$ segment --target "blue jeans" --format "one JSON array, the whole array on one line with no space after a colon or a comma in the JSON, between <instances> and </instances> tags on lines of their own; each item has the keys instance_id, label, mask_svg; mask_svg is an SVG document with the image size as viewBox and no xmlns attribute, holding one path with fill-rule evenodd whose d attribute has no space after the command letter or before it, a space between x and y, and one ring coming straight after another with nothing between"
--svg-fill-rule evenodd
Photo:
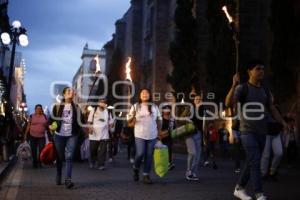
<instances>
[{"instance_id":1,"label":"blue jeans","mask_svg":"<svg viewBox=\"0 0 300 200\"><path fill-rule=\"evenodd\" d=\"M266 142L264 150L262 157L261 164L261 169L262 175L266 175L268 173L269 169L269 163L271 155L271 151L273 152L273 156L271 164L270 172L273 174L275 173L280 163L283 153L282 143L280 134L273 136L271 135L267 135L266 140Z\"/></svg>"},{"instance_id":2,"label":"blue jeans","mask_svg":"<svg viewBox=\"0 0 300 200\"><path fill-rule=\"evenodd\" d=\"M144 175L148 175L150 172L153 159L154 146L155 146L157 140L156 139L150 140L146 140L139 138L135 138L136 152L134 166L135 169L139 169L141 165L143 158L144 160Z\"/></svg>"},{"instance_id":3,"label":"blue jeans","mask_svg":"<svg viewBox=\"0 0 300 200\"><path fill-rule=\"evenodd\" d=\"M265 144L265 137L267 137L263 134L253 133L247 132L243 132L241 135L241 139L246 155L246 162L244 166L241 174L237 184L242 187L245 188L251 176L251 179L255 193L261 193L263 192L262 185L262 180L260 168L261 159L261 155Z\"/></svg>"},{"instance_id":4,"label":"blue jeans","mask_svg":"<svg viewBox=\"0 0 300 200\"><path fill-rule=\"evenodd\" d=\"M187 172L191 172L195 174L199 173L198 172L200 160L201 152L201 133L199 130L197 133L187 138L186 139L186 144L188 153L187 164Z\"/></svg>"},{"instance_id":5,"label":"blue jeans","mask_svg":"<svg viewBox=\"0 0 300 200\"><path fill-rule=\"evenodd\" d=\"M54 140L57 153L57 176L62 176L62 169L64 158L66 162L66 177L67 179L71 179L72 175L72 163L74 155L75 149L77 142L77 136L70 136L66 137L57 135L55 135Z\"/></svg>"}]
</instances>

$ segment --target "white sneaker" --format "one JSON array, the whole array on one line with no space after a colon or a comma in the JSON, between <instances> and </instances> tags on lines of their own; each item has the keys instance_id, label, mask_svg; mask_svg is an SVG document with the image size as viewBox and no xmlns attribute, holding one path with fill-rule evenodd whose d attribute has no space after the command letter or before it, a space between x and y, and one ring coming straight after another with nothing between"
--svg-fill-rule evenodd
<instances>
[{"instance_id":1,"label":"white sneaker","mask_svg":"<svg viewBox=\"0 0 300 200\"><path fill-rule=\"evenodd\" d=\"M109 158L108 162L111 163L113 162L113 159L111 158Z\"/></svg>"},{"instance_id":2,"label":"white sneaker","mask_svg":"<svg viewBox=\"0 0 300 200\"><path fill-rule=\"evenodd\" d=\"M205 161L204 163L204 167L207 167L209 165L209 161Z\"/></svg>"},{"instance_id":3,"label":"white sneaker","mask_svg":"<svg viewBox=\"0 0 300 200\"><path fill-rule=\"evenodd\" d=\"M243 190L242 188L240 189L235 188L233 195L238 198L242 200L252 200L252 197L248 196L244 188Z\"/></svg>"},{"instance_id":4,"label":"white sneaker","mask_svg":"<svg viewBox=\"0 0 300 200\"><path fill-rule=\"evenodd\" d=\"M267 197L263 195L265 194L260 193L261 194L257 194L256 197L257 200L267 200Z\"/></svg>"},{"instance_id":5,"label":"white sneaker","mask_svg":"<svg viewBox=\"0 0 300 200\"><path fill-rule=\"evenodd\" d=\"M130 158L130 163L133 164L134 164L134 159L132 158Z\"/></svg>"},{"instance_id":6,"label":"white sneaker","mask_svg":"<svg viewBox=\"0 0 300 200\"><path fill-rule=\"evenodd\" d=\"M105 166L101 166L96 169L100 170L105 170Z\"/></svg>"},{"instance_id":7,"label":"white sneaker","mask_svg":"<svg viewBox=\"0 0 300 200\"><path fill-rule=\"evenodd\" d=\"M199 179L199 177L194 173L191 175L193 176L193 180L198 181Z\"/></svg>"}]
</instances>

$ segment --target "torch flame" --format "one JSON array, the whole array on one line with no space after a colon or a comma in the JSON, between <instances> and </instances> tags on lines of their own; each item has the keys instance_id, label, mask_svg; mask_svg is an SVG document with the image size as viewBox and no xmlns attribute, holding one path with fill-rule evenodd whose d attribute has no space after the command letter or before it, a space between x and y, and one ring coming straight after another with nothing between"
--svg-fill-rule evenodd
<instances>
[{"instance_id":1,"label":"torch flame","mask_svg":"<svg viewBox=\"0 0 300 200\"><path fill-rule=\"evenodd\" d=\"M182 104L184 104L185 103L184 98L182 98L181 103Z\"/></svg>"},{"instance_id":2,"label":"torch flame","mask_svg":"<svg viewBox=\"0 0 300 200\"><path fill-rule=\"evenodd\" d=\"M94 59L96 62L96 69L95 73L101 72L100 62L99 59L99 55L97 54Z\"/></svg>"},{"instance_id":3,"label":"torch flame","mask_svg":"<svg viewBox=\"0 0 300 200\"><path fill-rule=\"evenodd\" d=\"M223 6L222 9L224 12L230 24L231 23L233 22L233 19L229 14L226 6Z\"/></svg>"},{"instance_id":4,"label":"torch flame","mask_svg":"<svg viewBox=\"0 0 300 200\"><path fill-rule=\"evenodd\" d=\"M126 80L128 80L132 82L132 79L130 74L131 70L130 66L131 64L131 57L128 57L128 60L126 64L126 69L125 70L126 76Z\"/></svg>"}]
</instances>

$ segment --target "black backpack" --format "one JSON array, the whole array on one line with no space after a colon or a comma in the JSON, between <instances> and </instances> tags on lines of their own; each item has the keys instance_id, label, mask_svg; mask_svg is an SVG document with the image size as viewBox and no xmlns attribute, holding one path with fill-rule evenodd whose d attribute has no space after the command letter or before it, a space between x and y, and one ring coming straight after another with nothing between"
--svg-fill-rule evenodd
<instances>
[{"instance_id":1,"label":"black backpack","mask_svg":"<svg viewBox=\"0 0 300 200\"><path fill-rule=\"evenodd\" d=\"M248 94L249 87L248 85L249 83L247 82L245 83L243 83L242 86L242 90L240 99L239 103L240 102L242 106L246 103L247 103L246 101ZM268 110L270 107L270 100L269 102L271 95L270 91L263 83L262 88L263 88L265 92L267 97L267 101L265 105Z\"/></svg>"},{"instance_id":2,"label":"black backpack","mask_svg":"<svg viewBox=\"0 0 300 200\"><path fill-rule=\"evenodd\" d=\"M248 90L249 90L248 82L246 82L241 85L242 89L241 90L241 96L239 102L241 105L242 106L246 103L247 103ZM271 94L269 89L263 84L262 86L265 92L267 97L267 101L265 105L266 108L270 110L270 102ZM232 129L236 131L239 131L240 127L240 120L238 119L234 119L232 123Z\"/></svg>"}]
</instances>

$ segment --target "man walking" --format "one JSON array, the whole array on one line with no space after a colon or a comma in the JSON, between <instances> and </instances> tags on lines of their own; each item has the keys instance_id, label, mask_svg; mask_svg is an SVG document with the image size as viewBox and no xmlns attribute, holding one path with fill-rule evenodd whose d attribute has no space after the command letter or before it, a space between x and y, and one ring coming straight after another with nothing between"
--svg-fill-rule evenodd
<instances>
[{"instance_id":1,"label":"man walking","mask_svg":"<svg viewBox=\"0 0 300 200\"><path fill-rule=\"evenodd\" d=\"M254 61L247 66L247 70L249 78L247 83L239 84L239 74L234 75L232 86L226 98L226 105L234 108L236 114L238 110L242 111L238 115L240 122L241 139L246 155L246 162L243 169L234 191L234 196L243 200L248 200L253 199L247 195L245 188L250 178L253 184L253 188L255 192L255 199L260 200L265 200L266 198L263 192L260 168L261 154L265 144L265 138L267 131L267 122L266 118L268 114L272 115L274 119L286 127L286 124L274 106L272 100L272 93L263 85L264 73L264 64L260 61Z\"/></svg>"}]
</instances>

